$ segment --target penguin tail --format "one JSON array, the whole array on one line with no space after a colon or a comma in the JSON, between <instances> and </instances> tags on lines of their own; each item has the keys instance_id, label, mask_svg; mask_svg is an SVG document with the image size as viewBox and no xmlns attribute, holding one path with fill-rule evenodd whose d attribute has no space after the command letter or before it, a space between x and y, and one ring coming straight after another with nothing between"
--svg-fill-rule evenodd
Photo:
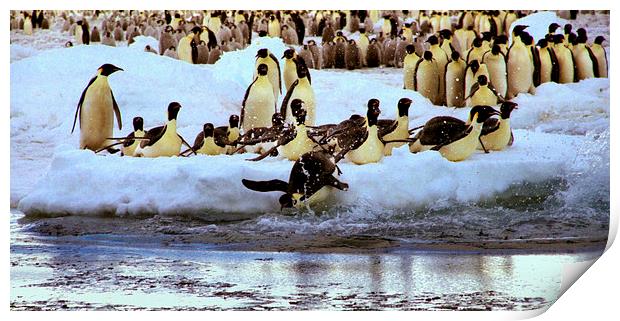
<instances>
[{"instance_id":1,"label":"penguin tail","mask_svg":"<svg viewBox=\"0 0 620 321\"><path fill-rule=\"evenodd\" d=\"M257 181L242 179L242 184L248 189L260 192L267 192L276 191L287 192L288 188L288 183L284 181L276 179L267 181Z\"/></svg>"}]
</instances>

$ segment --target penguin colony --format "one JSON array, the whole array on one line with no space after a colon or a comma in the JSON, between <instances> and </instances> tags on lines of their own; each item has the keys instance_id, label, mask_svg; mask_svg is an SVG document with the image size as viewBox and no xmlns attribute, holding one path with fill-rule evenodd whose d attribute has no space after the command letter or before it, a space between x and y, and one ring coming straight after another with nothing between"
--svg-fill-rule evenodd
<instances>
[{"instance_id":1,"label":"penguin colony","mask_svg":"<svg viewBox=\"0 0 620 321\"><path fill-rule=\"evenodd\" d=\"M172 101L167 107L167 116L160 126L144 130L142 117L133 118L133 131L121 138L111 137L115 120L122 129L121 114L108 81L109 76L123 69L110 64L103 64L84 90L77 105L72 133L79 119L80 148L113 153L120 151L121 156L150 157L257 153L250 161L259 161L268 157L280 157L294 162L288 182L277 180L264 181L242 180L244 187L261 192L279 191L284 193L279 200L281 207L301 207L321 203L334 188L345 191L350 187L337 179L340 172L337 163L346 158L348 162L360 165L378 162L392 154L392 149L408 144L412 154L432 150L450 161L464 161L478 150L485 152L504 150L515 142L510 126L510 115L518 106L509 100L523 92L533 93L536 86L550 81L565 83L593 77L607 77L607 60L601 35L589 45L586 31L580 28L575 35L569 26L550 25L548 34L537 42L527 32L527 26L510 26L521 14L513 11L462 11L455 26L446 12L419 13L416 21L407 11L380 16L377 11L317 12L313 15L303 12L247 12L205 11L188 19L186 15L165 11L163 15L142 13L126 16L116 12L105 19L94 37L85 20L75 21L75 44L88 44L95 39L108 42L130 40L141 34L152 36L160 40L159 53L148 46L145 51L193 63L214 63L223 52L241 49L250 44L252 30L261 36L282 37L287 44L302 46L275 53L263 48L256 53L253 78L245 93L238 115L231 115L228 125L217 127L212 123L206 122L191 145L177 133L177 122L182 106ZM397 102L397 119L380 119L380 100L372 99L366 102L366 110L336 124L316 124L316 106L310 69L337 68L348 69L393 66L403 69L403 88L417 91L436 105L471 108L467 120L446 116L433 117L417 128L410 128L408 114L412 100L404 97ZM346 39L342 29L360 31L360 39ZM322 47L313 40L302 41L307 34L322 37ZM383 18L382 29L376 34L371 26ZM74 27L69 16L67 29ZM278 57L285 60L281 67Z\"/></svg>"}]
</instances>

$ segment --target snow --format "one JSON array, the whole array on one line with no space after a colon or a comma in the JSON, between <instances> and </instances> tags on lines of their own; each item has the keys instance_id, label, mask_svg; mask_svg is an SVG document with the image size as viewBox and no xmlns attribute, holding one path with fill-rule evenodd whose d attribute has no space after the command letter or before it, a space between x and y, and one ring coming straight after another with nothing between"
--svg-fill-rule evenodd
<instances>
[{"instance_id":1,"label":"snow","mask_svg":"<svg viewBox=\"0 0 620 321\"><path fill-rule=\"evenodd\" d=\"M511 36L514 26L521 25L525 25L529 27L525 30L531 35L536 42L540 39L543 39L548 32L548 28L551 23L555 22L562 26L555 31L563 34L563 26L570 22L564 19L558 17L555 12L547 11L541 11L543 12L538 12L519 19L514 22L513 23L510 28L510 32ZM512 41L512 35L511 37L511 43ZM576 31L577 28L573 29Z\"/></svg>"},{"instance_id":2,"label":"snow","mask_svg":"<svg viewBox=\"0 0 620 321\"><path fill-rule=\"evenodd\" d=\"M293 162L271 158L258 162L245 161L253 155L178 158L138 159L113 155L96 155L89 151L77 150L79 133L70 134L76 105L82 91L99 66L111 62L125 70L111 75L109 81L122 113L123 129L114 128L115 136L125 136L131 129L131 119L136 116L143 116L146 128L163 124L168 103L177 100L183 107L179 115L179 133L190 143L206 121L225 126L231 113L239 114L246 87L251 84L256 50L268 47L279 59L286 47L280 39L258 38L246 50L224 53L216 65L194 65L142 51L147 43L157 49L157 40L138 36L131 46L112 47L97 45L41 50L15 43L11 47L11 204L27 214L66 215L94 215L109 214L132 217L158 213L172 215L180 213L209 216L210 211L256 213L279 211L278 193L258 193L243 188L241 179L287 179ZM478 202L524 182L540 182L580 171L599 159L576 156L575 151L587 151L597 136L609 134L609 79L589 79L578 83L563 85L552 83L538 87L535 95L521 94L515 100L519 105L512 118L516 144L505 151L486 154L479 152L466 161L455 163L444 160L436 151L410 155L405 145L377 164L358 166L343 161L339 165L343 172L341 179L350 184L350 190L335 192L330 205L348 207L363 206L381 208L412 208L431 205L437 202ZM389 68L378 68L355 71L311 70L317 101L317 123L335 123L347 118L353 113L364 114L368 98L378 98L381 102L382 118L395 118L397 100L407 96L414 101L410 110L410 127L417 127L433 116L448 115L465 119L469 110L435 106L416 92L402 89L402 70ZM609 153L608 145L601 153Z\"/></svg>"}]
</instances>

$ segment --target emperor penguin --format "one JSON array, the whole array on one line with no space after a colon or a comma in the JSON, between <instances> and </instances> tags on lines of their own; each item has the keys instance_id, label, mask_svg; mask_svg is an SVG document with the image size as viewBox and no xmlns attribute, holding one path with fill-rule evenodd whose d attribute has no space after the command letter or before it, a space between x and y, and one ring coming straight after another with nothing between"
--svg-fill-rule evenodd
<instances>
[{"instance_id":1,"label":"emperor penguin","mask_svg":"<svg viewBox=\"0 0 620 321\"><path fill-rule=\"evenodd\" d=\"M439 30L446 30L451 31L452 29L452 24L447 12L443 12L441 17L440 19Z\"/></svg>"},{"instance_id":2,"label":"emperor penguin","mask_svg":"<svg viewBox=\"0 0 620 321\"><path fill-rule=\"evenodd\" d=\"M361 52L360 54L362 66L366 66L366 58L368 47L370 43L370 41L367 34L366 33L366 28L362 27L359 31L360 33L359 38L357 42Z\"/></svg>"},{"instance_id":3,"label":"emperor penguin","mask_svg":"<svg viewBox=\"0 0 620 321\"><path fill-rule=\"evenodd\" d=\"M294 117L294 121L292 124L293 131L290 131L288 137L282 137L278 142L278 145L272 148L277 148L279 155L280 155L289 160L296 161L304 154L312 151L317 144L309 137L306 121L307 112L305 108L304 103L302 100L296 98L291 101L290 105L290 109ZM271 154L270 150L264 154Z\"/></svg>"},{"instance_id":4,"label":"emperor penguin","mask_svg":"<svg viewBox=\"0 0 620 321\"><path fill-rule=\"evenodd\" d=\"M145 134L143 126L143 117L134 117L133 121L133 125L134 131L127 135L122 143L121 152L121 156L133 156L136 148L140 145L141 141L133 138L144 138Z\"/></svg>"},{"instance_id":5,"label":"emperor penguin","mask_svg":"<svg viewBox=\"0 0 620 321\"><path fill-rule=\"evenodd\" d=\"M323 68L333 68L334 66L334 59L335 57L334 52L334 48L332 42L330 41L331 42L326 42L322 44L323 64Z\"/></svg>"},{"instance_id":6,"label":"emperor penguin","mask_svg":"<svg viewBox=\"0 0 620 321\"><path fill-rule=\"evenodd\" d=\"M410 44L404 37L400 36L396 38L397 40L395 54L394 60L394 64L396 68L403 68L404 60L405 57L407 53L406 51L406 47Z\"/></svg>"},{"instance_id":7,"label":"emperor penguin","mask_svg":"<svg viewBox=\"0 0 620 321\"><path fill-rule=\"evenodd\" d=\"M291 88L290 87L297 78L297 67L294 59L296 56L296 51L292 48L290 48L285 50L282 57L284 60L284 70L283 75L285 87L287 91Z\"/></svg>"},{"instance_id":8,"label":"emperor penguin","mask_svg":"<svg viewBox=\"0 0 620 321\"><path fill-rule=\"evenodd\" d=\"M401 140L405 140L409 138L409 122L408 113L412 100L408 98L401 98L398 103L397 107L398 117L396 120L378 120L378 125L381 127L393 127L393 130L387 133L383 137L383 141ZM384 156L392 156L392 148L397 148L404 145L406 142L395 142L393 143L386 143L384 149ZM393 126L394 122L397 126Z\"/></svg>"},{"instance_id":9,"label":"emperor penguin","mask_svg":"<svg viewBox=\"0 0 620 321\"><path fill-rule=\"evenodd\" d=\"M214 135L215 131L214 125L211 123L204 123L202 131L198 133L191 148L187 150L180 153L181 156L185 156L189 151L193 151L197 154L213 156L222 154L224 151L225 145L221 143L216 142Z\"/></svg>"},{"instance_id":10,"label":"emperor penguin","mask_svg":"<svg viewBox=\"0 0 620 321\"><path fill-rule=\"evenodd\" d=\"M280 23L278 20L275 15L271 15L270 18L268 25L268 32L269 36L275 38L279 38L281 34L281 30Z\"/></svg>"},{"instance_id":11,"label":"emperor penguin","mask_svg":"<svg viewBox=\"0 0 620 321\"><path fill-rule=\"evenodd\" d=\"M345 53L345 58L346 68L349 70L359 69L361 66L360 58L359 54L359 50L356 44L355 40L351 39L348 42Z\"/></svg>"},{"instance_id":12,"label":"emperor penguin","mask_svg":"<svg viewBox=\"0 0 620 321\"><path fill-rule=\"evenodd\" d=\"M75 44L82 44L83 42L83 27L82 29L83 22L84 21L80 20L75 23L78 25L76 25L74 33Z\"/></svg>"},{"instance_id":13,"label":"emperor penguin","mask_svg":"<svg viewBox=\"0 0 620 321\"><path fill-rule=\"evenodd\" d=\"M445 80L446 82L446 102L448 107L461 107L465 106L465 75L466 63L460 56L459 51L453 51L452 54L451 59L446 68Z\"/></svg>"},{"instance_id":14,"label":"emperor penguin","mask_svg":"<svg viewBox=\"0 0 620 321\"><path fill-rule=\"evenodd\" d=\"M485 121L494 115L498 115L500 113L489 106L475 106L470 110L469 117L470 122L466 123L459 119L447 116L441 116L435 117L426 122L422 129L413 137L414 141L410 143L410 150L415 153L430 150L438 151L446 159L453 162L462 161L468 159L476 150L480 141L480 135Z\"/></svg>"},{"instance_id":15,"label":"emperor penguin","mask_svg":"<svg viewBox=\"0 0 620 321\"><path fill-rule=\"evenodd\" d=\"M493 106L498 104L498 100L503 100L503 98L499 96L494 87L488 81L487 77L484 75L479 75L477 81L478 82L471 87L469 97L466 97L467 106L471 107L479 105L486 105Z\"/></svg>"},{"instance_id":16,"label":"emperor penguin","mask_svg":"<svg viewBox=\"0 0 620 321\"><path fill-rule=\"evenodd\" d=\"M71 133L74 131L76 122L79 115L80 141L80 149L88 149L96 151L102 147L109 145L109 138L112 137L114 116L116 116L119 129L122 129L122 123L120 111L108 82L108 76L117 71L124 70L111 64L103 64L97 71L97 75L92 78L82 93L77 106ZM115 152L119 150L111 151L109 152Z\"/></svg>"},{"instance_id":17,"label":"emperor penguin","mask_svg":"<svg viewBox=\"0 0 620 321\"><path fill-rule=\"evenodd\" d=\"M486 50L483 46L483 42L482 38L475 38L473 41L472 46L468 52L467 53L466 61L468 64L472 62L471 61L475 60L482 61L482 58Z\"/></svg>"},{"instance_id":18,"label":"emperor penguin","mask_svg":"<svg viewBox=\"0 0 620 321\"><path fill-rule=\"evenodd\" d=\"M558 80L561 84L574 82L575 74L575 70L574 59L572 51L563 45L563 35L554 35L554 43L553 50L558 62L559 70L559 75Z\"/></svg>"},{"instance_id":19,"label":"emperor penguin","mask_svg":"<svg viewBox=\"0 0 620 321\"><path fill-rule=\"evenodd\" d=\"M442 41L440 46L449 57L451 56L453 51L455 51L455 49L453 45L452 44L452 32L448 29L444 29L439 32L441 36Z\"/></svg>"},{"instance_id":20,"label":"emperor penguin","mask_svg":"<svg viewBox=\"0 0 620 321\"><path fill-rule=\"evenodd\" d=\"M498 44L494 44L491 50L485 53L482 58L482 62L486 65L489 73L489 79L490 83L494 86L498 94L504 97L506 96L508 84L507 83L507 75L506 60Z\"/></svg>"},{"instance_id":21,"label":"emperor penguin","mask_svg":"<svg viewBox=\"0 0 620 321\"><path fill-rule=\"evenodd\" d=\"M197 54L197 49L196 40L202 29L198 27L194 27L187 35L180 39L179 43L177 47L177 52L179 59L187 62L193 64L195 59L194 58ZM194 44L192 47L192 43Z\"/></svg>"},{"instance_id":22,"label":"emperor penguin","mask_svg":"<svg viewBox=\"0 0 620 321\"><path fill-rule=\"evenodd\" d=\"M507 43L508 41L508 37L502 34L502 35L497 36L493 41L493 45L498 45L500 48L500 50L505 57L506 55L508 50Z\"/></svg>"},{"instance_id":23,"label":"emperor penguin","mask_svg":"<svg viewBox=\"0 0 620 321\"><path fill-rule=\"evenodd\" d=\"M268 73L269 67L265 64L260 64L257 68L257 76L247 89L245 95L242 105L240 120L240 124L245 132L257 127L269 127L271 123L271 117L275 110L277 101L273 93L273 86L269 79Z\"/></svg>"},{"instance_id":24,"label":"emperor penguin","mask_svg":"<svg viewBox=\"0 0 620 321\"><path fill-rule=\"evenodd\" d=\"M313 40L309 40L308 43L308 47L311 53L314 60L314 68L317 69L322 69L323 61L323 56L321 50L316 44L317 43Z\"/></svg>"},{"instance_id":25,"label":"emperor penguin","mask_svg":"<svg viewBox=\"0 0 620 321\"><path fill-rule=\"evenodd\" d=\"M303 59L307 67L311 69L315 69L314 66L314 58L311 51L309 49L308 45L303 45L298 55Z\"/></svg>"},{"instance_id":26,"label":"emperor penguin","mask_svg":"<svg viewBox=\"0 0 620 321\"><path fill-rule=\"evenodd\" d=\"M371 38L369 46L367 52L366 59L367 67L372 68L378 67L381 65L382 57L382 50L376 38Z\"/></svg>"},{"instance_id":27,"label":"emperor penguin","mask_svg":"<svg viewBox=\"0 0 620 321\"><path fill-rule=\"evenodd\" d=\"M172 102L168 105L167 112L167 121L165 125L149 129L144 136L145 139L141 140L140 144L136 149L134 153L134 157L165 157L178 156L181 150L181 147L184 143L191 148L177 132L177 119L181 106L178 102Z\"/></svg>"},{"instance_id":28,"label":"emperor penguin","mask_svg":"<svg viewBox=\"0 0 620 321\"><path fill-rule=\"evenodd\" d=\"M233 154L236 149L237 143L240 137L239 120L239 116L235 115L231 115L229 118L229 126L220 126L215 129L215 135L216 141L225 143L224 153L228 155Z\"/></svg>"},{"instance_id":29,"label":"emperor penguin","mask_svg":"<svg viewBox=\"0 0 620 321\"><path fill-rule=\"evenodd\" d=\"M209 53L208 64L215 64L220 58L222 54L222 52L219 45L216 45Z\"/></svg>"},{"instance_id":30,"label":"emperor penguin","mask_svg":"<svg viewBox=\"0 0 620 321\"><path fill-rule=\"evenodd\" d=\"M101 42L102 45L105 45L115 47L116 45L115 41L112 35L109 31L105 32L105 33Z\"/></svg>"},{"instance_id":31,"label":"emperor penguin","mask_svg":"<svg viewBox=\"0 0 620 321\"><path fill-rule=\"evenodd\" d=\"M490 118L485 121L480 136L480 143L477 148L480 150L487 150L500 151L511 145L514 140L510 124L510 117L513 110L517 108L517 104L512 102L506 101L501 104L500 111L500 118Z\"/></svg>"},{"instance_id":32,"label":"emperor penguin","mask_svg":"<svg viewBox=\"0 0 620 321\"><path fill-rule=\"evenodd\" d=\"M205 42L201 40L197 47L197 58L196 63L199 64L207 64L208 62L209 54L209 50Z\"/></svg>"},{"instance_id":33,"label":"emperor penguin","mask_svg":"<svg viewBox=\"0 0 620 321\"><path fill-rule=\"evenodd\" d=\"M445 105L445 91L446 93L445 84L445 72L446 68L449 58L445 51L439 46L439 42L436 36L432 35L426 40L430 45L430 49L432 56L436 61L438 69L439 77L439 96L437 99L437 105Z\"/></svg>"},{"instance_id":34,"label":"emperor penguin","mask_svg":"<svg viewBox=\"0 0 620 321\"><path fill-rule=\"evenodd\" d=\"M178 54L177 56L176 48L173 46L165 50L164 55L164 56L169 57L174 59L178 59Z\"/></svg>"},{"instance_id":35,"label":"emperor penguin","mask_svg":"<svg viewBox=\"0 0 620 321\"><path fill-rule=\"evenodd\" d=\"M270 52L267 48L263 48L258 50L255 63L254 79L258 78L258 65L265 64L268 68L268 80L271 82L273 94L275 101L278 101L279 94L283 93L282 92L281 87L281 77L280 66L278 60L274 54ZM272 113L270 113L269 116L270 117Z\"/></svg>"},{"instance_id":36,"label":"emperor penguin","mask_svg":"<svg viewBox=\"0 0 620 321\"><path fill-rule=\"evenodd\" d=\"M520 93L532 92L533 86L533 82L534 68L531 53L521 39L523 31L514 34L513 42L508 51L507 58L507 76L508 87L506 97L508 99L515 97ZM516 26L513 30L518 30Z\"/></svg>"},{"instance_id":37,"label":"emperor penguin","mask_svg":"<svg viewBox=\"0 0 620 321\"><path fill-rule=\"evenodd\" d=\"M167 25L161 32L160 34L159 41L159 53L160 55L164 55L164 53L168 48L177 46L177 42L175 38L173 36L173 30L171 26Z\"/></svg>"},{"instance_id":38,"label":"emperor penguin","mask_svg":"<svg viewBox=\"0 0 620 321\"><path fill-rule=\"evenodd\" d=\"M92 42L101 42L101 39L100 34L96 26L94 26L90 36Z\"/></svg>"},{"instance_id":39,"label":"emperor penguin","mask_svg":"<svg viewBox=\"0 0 620 321\"><path fill-rule=\"evenodd\" d=\"M581 80L591 78L598 77L599 74L598 69L598 64L595 57L593 52L586 44L586 35L579 35L577 39L577 44L573 48L574 59L576 68L576 79Z\"/></svg>"},{"instance_id":40,"label":"emperor penguin","mask_svg":"<svg viewBox=\"0 0 620 321\"><path fill-rule=\"evenodd\" d=\"M334 52L334 68L341 69L347 68L346 67L346 57L345 59L346 51L346 40L342 37L337 37L335 41Z\"/></svg>"},{"instance_id":41,"label":"emperor penguin","mask_svg":"<svg viewBox=\"0 0 620 321\"><path fill-rule=\"evenodd\" d=\"M415 69L417 62L420 58L415 52L415 48L413 44L409 44L406 48L406 55L404 59L403 68L403 85L404 89L414 90L414 85Z\"/></svg>"},{"instance_id":42,"label":"emperor penguin","mask_svg":"<svg viewBox=\"0 0 620 321\"><path fill-rule=\"evenodd\" d=\"M338 145L341 149L335 157L335 163L345 157L351 162L358 165L362 165L370 163L377 163L383 158L385 146L380 136L377 124L380 113L379 105L380 103L378 99L369 99L367 114L362 127L354 128L343 135L338 137Z\"/></svg>"},{"instance_id":43,"label":"emperor penguin","mask_svg":"<svg viewBox=\"0 0 620 321\"><path fill-rule=\"evenodd\" d=\"M32 20L31 16L27 13L25 13L24 16L24 27L23 25L24 34L28 35L32 35L33 33L33 27Z\"/></svg>"},{"instance_id":44,"label":"emperor penguin","mask_svg":"<svg viewBox=\"0 0 620 321\"><path fill-rule=\"evenodd\" d=\"M604 48L602 45L605 40L604 36L597 36L594 41L591 47L592 52L597 61L599 77L604 78L608 78L608 65L607 56Z\"/></svg>"},{"instance_id":45,"label":"emperor penguin","mask_svg":"<svg viewBox=\"0 0 620 321\"><path fill-rule=\"evenodd\" d=\"M509 31L511 26L518 18L514 10L508 10L508 11L504 19L504 24L503 29L506 36L509 36Z\"/></svg>"},{"instance_id":46,"label":"emperor penguin","mask_svg":"<svg viewBox=\"0 0 620 321\"><path fill-rule=\"evenodd\" d=\"M290 87L281 105L280 112L285 118L288 123L293 123L295 120L292 112L291 105L294 100L298 99L302 101L307 114L305 118L305 124L309 126L314 126L316 117L316 100L314 91L311 85L311 81L309 77L309 71L301 57L296 58L296 68L297 78Z\"/></svg>"},{"instance_id":47,"label":"emperor penguin","mask_svg":"<svg viewBox=\"0 0 620 321\"><path fill-rule=\"evenodd\" d=\"M319 205L326 201L333 189L348 190L348 184L341 182L333 175L339 172L332 156L328 152L322 151L312 151L301 156L294 164L290 173L288 182L276 179L267 181L255 181L246 179L242 179L242 184L248 189L260 192L266 192L279 191L285 193L279 199L280 208L295 208L300 209L307 207Z\"/></svg>"},{"instance_id":48,"label":"emperor penguin","mask_svg":"<svg viewBox=\"0 0 620 321\"><path fill-rule=\"evenodd\" d=\"M545 39L540 39L537 44L539 48L540 68L540 84L550 82L559 77L558 72L559 72L559 68L555 54L552 49L548 45L548 41Z\"/></svg>"},{"instance_id":49,"label":"emperor penguin","mask_svg":"<svg viewBox=\"0 0 620 321\"><path fill-rule=\"evenodd\" d=\"M425 51L422 59L419 59L414 70L415 77L414 78L414 90L418 92L423 96L429 99L433 104L438 105L440 104L440 74L438 65L431 51Z\"/></svg>"},{"instance_id":50,"label":"emperor penguin","mask_svg":"<svg viewBox=\"0 0 620 321\"><path fill-rule=\"evenodd\" d=\"M480 75L485 75L488 80L490 77L486 64L481 64L478 60L474 60L466 67L465 74L465 97L469 96L472 86L476 84L477 80Z\"/></svg>"},{"instance_id":51,"label":"emperor penguin","mask_svg":"<svg viewBox=\"0 0 620 321\"><path fill-rule=\"evenodd\" d=\"M395 61L396 47L397 43L396 38L393 34L389 38L384 41L383 46L383 64L387 67L391 67L395 66L394 59Z\"/></svg>"}]
</instances>

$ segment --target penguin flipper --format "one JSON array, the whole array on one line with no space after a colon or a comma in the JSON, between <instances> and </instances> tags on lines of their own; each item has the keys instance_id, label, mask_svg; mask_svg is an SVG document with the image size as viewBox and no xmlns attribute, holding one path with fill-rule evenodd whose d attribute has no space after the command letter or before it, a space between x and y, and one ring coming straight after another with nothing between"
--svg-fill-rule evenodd
<instances>
[{"instance_id":1,"label":"penguin flipper","mask_svg":"<svg viewBox=\"0 0 620 321\"><path fill-rule=\"evenodd\" d=\"M595 78L599 78L600 76L600 72L598 66L598 60L594 54L592 50L589 46L585 46L585 47L587 50L590 58L592 62L593 68L593 73Z\"/></svg>"},{"instance_id":2,"label":"penguin flipper","mask_svg":"<svg viewBox=\"0 0 620 321\"><path fill-rule=\"evenodd\" d=\"M346 183L339 181L338 179L331 175L326 175L324 178L326 185L326 186L330 186L336 188L340 190L347 191L349 187L350 186Z\"/></svg>"},{"instance_id":3,"label":"penguin flipper","mask_svg":"<svg viewBox=\"0 0 620 321\"><path fill-rule=\"evenodd\" d=\"M240 115L240 121L239 126L241 126L243 125L244 115L244 111L245 105L251 89L254 84L258 78L259 77L256 77L246 90L242 104L242 107Z\"/></svg>"},{"instance_id":4,"label":"penguin flipper","mask_svg":"<svg viewBox=\"0 0 620 321\"><path fill-rule=\"evenodd\" d=\"M88 84L85 88L82 93L76 109L76 112L74 118L73 126L71 132L72 133L73 133L78 116L78 113L81 117L81 107L83 103L85 96L86 92L91 85L96 80L97 76L95 76L90 80ZM80 121L80 129L81 127L81 119Z\"/></svg>"},{"instance_id":5,"label":"penguin flipper","mask_svg":"<svg viewBox=\"0 0 620 321\"><path fill-rule=\"evenodd\" d=\"M197 135L194 142L193 146L190 148L194 151L196 151L203 147L204 141L204 131L200 131Z\"/></svg>"},{"instance_id":6,"label":"penguin flipper","mask_svg":"<svg viewBox=\"0 0 620 321\"><path fill-rule=\"evenodd\" d=\"M299 78L292 83L285 96L282 103L280 110L280 114L284 117L286 117L286 110L287 110L290 99L295 88L298 84L299 82Z\"/></svg>"},{"instance_id":7,"label":"penguin flipper","mask_svg":"<svg viewBox=\"0 0 620 321\"><path fill-rule=\"evenodd\" d=\"M278 71L278 83L280 95L282 93L281 78L281 72L279 62L276 56L272 53L270 53L269 56L275 63L277 67Z\"/></svg>"},{"instance_id":8,"label":"penguin flipper","mask_svg":"<svg viewBox=\"0 0 620 321\"><path fill-rule=\"evenodd\" d=\"M118 105L115 99L112 91L110 90L111 95L113 104L113 109L116 117L119 130L123 128L122 127L121 113L119 109Z\"/></svg>"},{"instance_id":9,"label":"penguin flipper","mask_svg":"<svg viewBox=\"0 0 620 321\"><path fill-rule=\"evenodd\" d=\"M276 191L287 192L288 188L288 183L284 181L276 179L267 181L255 181L246 179L242 179L242 184L248 189L260 192L269 192Z\"/></svg>"},{"instance_id":10,"label":"penguin flipper","mask_svg":"<svg viewBox=\"0 0 620 321\"><path fill-rule=\"evenodd\" d=\"M479 83L477 82L473 84L470 89L470 94L463 100L466 100L472 97L475 93L480 87ZM490 82L489 85L490 87ZM493 91L495 92L494 89Z\"/></svg>"},{"instance_id":11,"label":"penguin flipper","mask_svg":"<svg viewBox=\"0 0 620 321\"><path fill-rule=\"evenodd\" d=\"M381 138L386 135L393 132L397 127L399 123L395 120L383 119L377 121L378 134L380 138Z\"/></svg>"},{"instance_id":12,"label":"penguin flipper","mask_svg":"<svg viewBox=\"0 0 620 321\"><path fill-rule=\"evenodd\" d=\"M552 64L551 80L554 82L559 83L559 76L560 72L559 63L556 55L554 50L551 48L547 48Z\"/></svg>"},{"instance_id":13,"label":"penguin flipper","mask_svg":"<svg viewBox=\"0 0 620 321\"><path fill-rule=\"evenodd\" d=\"M540 56L539 52L536 47L533 46L531 49L533 60L534 69L533 78L533 83L535 87L539 86L541 82L541 63Z\"/></svg>"},{"instance_id":14,"label":"penguin flipper","mask_svg":"<svg viewBox=\"0 0 620 321\"><path fill-rule=\"evenodd\" d=\"M444 137L444 141L439 144L438 144L431 148L431 150L438 151L443 147L461 139L467 136L470 132L472 128L471 125L468 129L450 137Z\"/></svg>"},{"instance_id":15,"label":"penguin flipper","mask_svg":"<svg viewBox=\"0 0 620 321\"><path fill-rule=\"evenodd\" d=\"M498 118L489 118L484 122L482 130L480 136L484 136L492 133L499 129L500 121Z\"/></svg>"},{"instance_id":16,"label":"penguin flipper","mask_svg":"<svg viewBox=\"0 0 620 321\"><path fill-rule=\"evenodd\" d=\"M149 146L151 146L154 144L162 137L166 130L166 126L164 125L165 126L160 126L150 129L145 133L144 137L145 139L141 141L140 146L142 148Z\"/></svg>"},{"instance_id":17,"label":"penguin flipper","mask_svg":"<svg viewBox=\"0 0 620 321\"><path fill-rule=\"evenodd\" d=\"M578 76L578 72L576 63L574 55L572 51L572 49L570 52L572 60L573 66L573 82L577 82L579 81Z\"/></svg>"}]
</instances>

